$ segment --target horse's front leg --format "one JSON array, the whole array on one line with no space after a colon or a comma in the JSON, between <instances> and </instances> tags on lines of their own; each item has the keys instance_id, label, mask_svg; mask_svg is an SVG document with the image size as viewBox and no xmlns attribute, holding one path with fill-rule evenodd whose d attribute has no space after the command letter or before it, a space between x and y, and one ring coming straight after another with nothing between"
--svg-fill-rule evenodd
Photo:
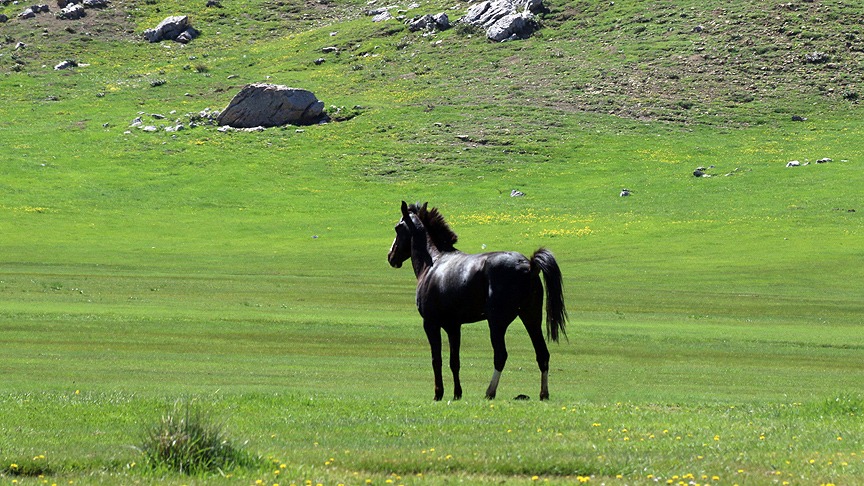
<instances>
[{"instance_id":1,"label":"horse's front leg","mask_svg":"<svg viewBox=\"0 0 864 486\"><path fill-rule=\"evenodd\" d=\"M432 364L434 376L435 388L434 401L441 401L444 391L442 372L442 347L441 326L424 320L424 328L430 345L432 357Z\"/></svg>"},{"instance_id":2,"label":"horse's front leg","mask_svg":"<svg viewBox=\"0 0 864 486\"><path fill-rule=\"evenodd\" d=\"M450 368L453 376L454 384L454 400L460 400L462 396L462 390L459 373L460 371L460 354L461 332L461 325L456 325L447 329L448 338L450 347Z\"/></svg>"}]
</instances>

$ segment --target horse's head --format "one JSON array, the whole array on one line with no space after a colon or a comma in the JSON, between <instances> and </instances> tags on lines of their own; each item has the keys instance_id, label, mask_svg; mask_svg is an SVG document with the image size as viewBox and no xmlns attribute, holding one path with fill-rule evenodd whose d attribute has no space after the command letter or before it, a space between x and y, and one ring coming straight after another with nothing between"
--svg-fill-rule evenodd
<instances>
[{"instance_id":1,"label":"horse's head","mask_svg":"<svg viewBox=\"0 0 864 486\"><path fill-rule=\"evenodd\" d=\"M415 213L409 210L407 203L403 201L401 207L402 217L395 227L396 236L391 246L388 256L388 261L391 266L395 268L400 268L405 261L411 257L411 240L418 227L422 228L422 224ZM425 210L426 205L422 206Z\"/></svg>"}]
</instances>

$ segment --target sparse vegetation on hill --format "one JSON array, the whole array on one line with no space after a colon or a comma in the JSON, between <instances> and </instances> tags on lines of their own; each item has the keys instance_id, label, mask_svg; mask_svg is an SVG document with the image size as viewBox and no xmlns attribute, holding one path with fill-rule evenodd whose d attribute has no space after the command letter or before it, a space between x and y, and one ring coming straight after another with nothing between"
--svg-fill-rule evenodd
<instances>
[{"instance_id":1,"label":"sparse vegetation on hill","mask_svg":"<svg viewBox=\"0 0 864 486\"><path fill-rule=\"evenodd\" d=\"M274 74L281 68L331 74L337 70L309 66L321 47L332 44L341 48L341 55L327 60L343 69L369 68L365 76L342 72L338 74L378 85L414 77L435 74L437 95L429 98L461 103L539 103L564 111L608 113L635 119L696 123L747 125L800 116L829 107L846 108L859 102L864 44L861 9L845 2L772 2L757 0L718 6L701 2L607 2L585 1L547 2L547 11L537 18L542 27L533 41L502 50L484 41L481 34L469 39L461 28L431 38L407 30L398 18L375 25L365 13L368 5L346 2L226 2L210 7L179 3L118 1L77 21L64 21L44 13L33 19L14 19L16 6L2 7L11 20L4 25L0 70L38 73L65 58L119 54L136 63L143 30L170 14L189 14L204 35L199 50L226 62L225 67L245 67L233 59L252 56L251 64L269 66ZM444 8L456 19L468 6L429 3L401 10L403 19ZM328 42L320 34L342 30ZM279 46L293 46L281 54ZM243 70L247 77L259 70ZM166 59L164 53L149 60ZM15 49L20 41L28 47Z\"/></svg>"}]
</instances>

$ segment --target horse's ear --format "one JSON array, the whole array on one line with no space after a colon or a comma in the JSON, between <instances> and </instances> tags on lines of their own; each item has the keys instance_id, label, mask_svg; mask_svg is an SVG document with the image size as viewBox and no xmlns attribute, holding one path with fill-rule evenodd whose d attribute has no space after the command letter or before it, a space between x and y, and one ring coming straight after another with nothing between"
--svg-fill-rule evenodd
<instances>
[{"instance_id":1,"label":"horse's ear","mask_svg":"<svg viewBox=\"0 0 864 486\"><path fill-rule=\"evenodd\" d=\"M421 210L421 212L426 213L428 212L428 202L425 202L422 207Z\"/></svg>"},{"instance_id":2,"label":"horse's ear","mask_svg":"<svg viewBox=\"0 0 864 486\"><path fill-rule=\"evenodd\" d=\"M401 204L401 210L403 218L410 220L409 212L407 203L403 200Z\"/></svg>"}]
</instances>

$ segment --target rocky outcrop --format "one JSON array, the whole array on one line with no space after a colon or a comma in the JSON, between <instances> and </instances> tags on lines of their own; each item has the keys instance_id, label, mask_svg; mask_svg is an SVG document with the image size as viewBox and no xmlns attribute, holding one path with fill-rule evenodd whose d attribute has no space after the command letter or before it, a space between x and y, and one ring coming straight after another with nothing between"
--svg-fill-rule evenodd
<instances>
[{"instance_id":1,"label":"rocky outcrop","mask_svg":"<svg viewBox=\"0 0 864 486\"><path fill-rule=\"evenodd\" d=\"M288 124L305 125L317 123L322 120L324 109L324 103L318 100L316 96L308 90L272 84L249 84L242 89L231 101L227 107L222 111L217 119L217 123L222 126L226 125L236 128L269 127L280 126Z\"/></svg>"},{"instance_id":2,"label":"rocky outcrop","mask_svg":"<svg viewBox=\"0 0 864 486\"><path fill-rule=\"evenodd\" d=\"M535 14L543 10L542 0L485 0L470 7L465 15L459 21L485 30L488 38L494 41L514 40L527 37L536 29Z\"/></svg>"}]
</instances>

